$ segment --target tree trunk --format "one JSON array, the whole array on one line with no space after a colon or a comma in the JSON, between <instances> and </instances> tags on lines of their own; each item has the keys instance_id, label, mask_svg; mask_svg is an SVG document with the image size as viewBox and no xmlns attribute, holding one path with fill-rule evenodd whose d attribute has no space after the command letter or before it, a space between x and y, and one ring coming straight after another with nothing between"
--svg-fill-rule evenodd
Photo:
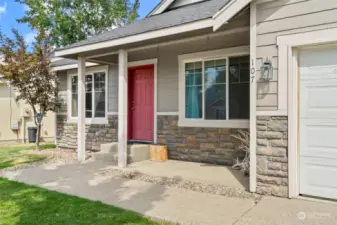
<instances>
[{"instance_id":1,"label":"tree trunk","mask_svg":"<svg viewBox=\"0 0 337 225\"><path fill-rule=\"evenodd\" d=\"M39 149L40 147L40 143L41 129L41 123L38 123L37 128L36 143L36 151L37 151L41 150Z\"/></svg>"}]
</instances>

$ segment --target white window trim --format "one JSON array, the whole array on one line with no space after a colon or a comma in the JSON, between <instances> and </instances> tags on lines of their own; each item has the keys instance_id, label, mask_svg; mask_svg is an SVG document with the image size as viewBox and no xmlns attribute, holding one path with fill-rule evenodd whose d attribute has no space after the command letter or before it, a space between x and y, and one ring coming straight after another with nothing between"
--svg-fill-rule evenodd
<instances>
[{"instance_id":1,"label":"white window trim","mask_svg":"<svg viewBox=\"0 0 337 225\"><path fill-rule=\"evenodd\" d=\"M207 51L203 52L188 54L178 56L179 66L179 119L178 126L183 127L199 127L222 128L249 128L249 120L211 120L189 119L185 118L185 68L185 64L189 62L212 60L222 58L226 58L238 56L244 56L250 54L250 46L239 46L241 47L236 47L211 51ZM227 68L228 71L228 65Z\"/></svg>"},{"instance_id":2,"label":"white window trim","mask_svg":"<svg viewBox=\"0 0 337 225\"><path fill-rule=\"evenodd\" d=\"M86 118L86 124L109 124L108 117L108 96L109 92L108 87L108 75L109 77L108 70L108 66L98 66L94 67L86 68L86 74L91 74L101 72L105 72L106 76L105 77L105 88L106 92L105 101L105 117L103 118ZM77 123L77 117L72 117L71 106L72 102L72 98L71 77L74 76L78 76L77 70L70 70L68 71L67 72L67 123Z\"/></svg>"}]
</instances>

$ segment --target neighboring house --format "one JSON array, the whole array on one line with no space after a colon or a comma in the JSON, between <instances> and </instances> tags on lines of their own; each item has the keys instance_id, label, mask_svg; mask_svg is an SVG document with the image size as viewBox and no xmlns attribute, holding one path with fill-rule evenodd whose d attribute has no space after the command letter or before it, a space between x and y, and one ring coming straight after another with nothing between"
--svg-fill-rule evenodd
<instances>
[{"instance_id":1,"label":"neighboring house","mask_svg":"<svg viewBox=\"0 0 337 225\"><path fill-rule=\"evenodd\" d=\"M79 161L84 159L85 150L99 150L102 143L118 142L119 166L126 166L126 148L128 139L167 145L170 159L231 165L235 156L235 146L230 136L238 129L250 129L251 140L250 191L255 192L293 198L303 195L337 199L337 180L335 176L337 169L337 64L337 0L209 0L202 1L190 0L163 0L150 14L147 18L57 50L56 57L64 57L64 64L54 65L61 79L61 91L64 107L57 117L59 146L78 148ZM100 65L86 65L86 61Z\"/></svg>"},{"instance_id":2,"label":"neighboring house","mask_svg":"<svg viewBox=\"0 0 337 225\"><path fill-rule=\"evenodd\" d=\"M22 101L16 102L15 99L17 93L14 88L10 87L8 83L4 80L0 78L0 116L1 120L0 127L0 145L12 144L17 143L23 143L28 142L28 128L31 127L36 127L36 126L33 120L33 112L30 106L26 104ZM54 142L55 138L55 113L48 113L43 121L42 127L41 134L43 141L50 141Z\"/></svg>"}]
</instances>

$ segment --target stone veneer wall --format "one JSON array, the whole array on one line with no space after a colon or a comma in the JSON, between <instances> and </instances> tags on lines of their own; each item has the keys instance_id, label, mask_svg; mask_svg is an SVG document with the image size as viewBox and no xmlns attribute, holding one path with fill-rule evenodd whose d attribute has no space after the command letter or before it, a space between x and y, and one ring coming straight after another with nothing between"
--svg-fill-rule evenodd
<instances>
[{"instance_id":1,"label":"stone veneer wall","mask_svg":"<svg viewBox=\"0 0 337 225\"><path fill-rule=\"evenodd\" d=\"M257 119L257 193L261 194L278 196L283 197L288 197L288 117L259 116Z\"/></svg>"},{"instance_id":2,"label":"stone veneer wall","mask_svg":"<svg viewBox=\"0 0 337 225\"><path fill-rule=\"evenodd\" d=\"M178 116L157 116L157 126L158 130L157 135L159 144L167 145L169 157L171 159L187 161L199 162L223 165L233 165L234 159L241 154L235 151L235 143L233 139L230 135L236 133L236 129L214 128L202 128L182 127L178 127Z\"/></svg>"},{"instance_id":3,"label":"stone veneer wall","mask_svg":"<svg viewBox=\"0 0 337 225\"><path fill-rule=\"evenodd\" d=\"M91 124L86 126L86 150L96 151L100 151L100 145L102 144L116 142L118 134L118 116L108 116L109 124L100 125L98 124ZM57 145L62 148L68 148L73 149L77 148L77 124L67 123L67 116L63 115L57 115Z\"/></svg>"}]
</instances>

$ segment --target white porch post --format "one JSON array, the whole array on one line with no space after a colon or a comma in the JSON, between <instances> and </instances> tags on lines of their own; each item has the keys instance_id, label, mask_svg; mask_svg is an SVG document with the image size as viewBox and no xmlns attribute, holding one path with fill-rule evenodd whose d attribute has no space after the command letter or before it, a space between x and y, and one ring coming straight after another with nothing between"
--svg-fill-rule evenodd
<instances>
[{"instance_id":1,"label":"white porch post","mask_svg":"<svg viewBox=\"0 0 337 225\"><path fill-rule=\"evenodd\" d=\"M251 67L250 65L251 73L250 96L250 192L256 192L257 186L257 168L256 145L257 132L256 128L256 112L257 86L256 81L257 77L256 66L256 46L257 42L256 38L257 38L256 12L257 10L256 5L256 1L253 1L250 5L250 49Z\"/></svg>"},{"instance_id":2,"label":"white porch post","mask_svg":"<svg viewBox=\"0 0 337 225\"><path fill-rule=\"evenodd\" d=\"M118 167L127 167L127 124L128 90L128 53L124 50L120 50L119 53L119 84L118 88L119 92L118 97L118 107L119 111L118 116Z\"/></svg>"},{"instance_id":3,"label":"white porch post","mask_svg":"<svg viewBox=\"0 0 337 225\"><path fill-rule=\"evenodd\" d=\"M77 152L78 160L81 162L85 161L85 148L86 150L85 141L85 90L85 73L86 75L85 66L85 58L81 57L78 57L78 119L77 123L78 127L78 147Z\"/></svg>"}]
</instances>

